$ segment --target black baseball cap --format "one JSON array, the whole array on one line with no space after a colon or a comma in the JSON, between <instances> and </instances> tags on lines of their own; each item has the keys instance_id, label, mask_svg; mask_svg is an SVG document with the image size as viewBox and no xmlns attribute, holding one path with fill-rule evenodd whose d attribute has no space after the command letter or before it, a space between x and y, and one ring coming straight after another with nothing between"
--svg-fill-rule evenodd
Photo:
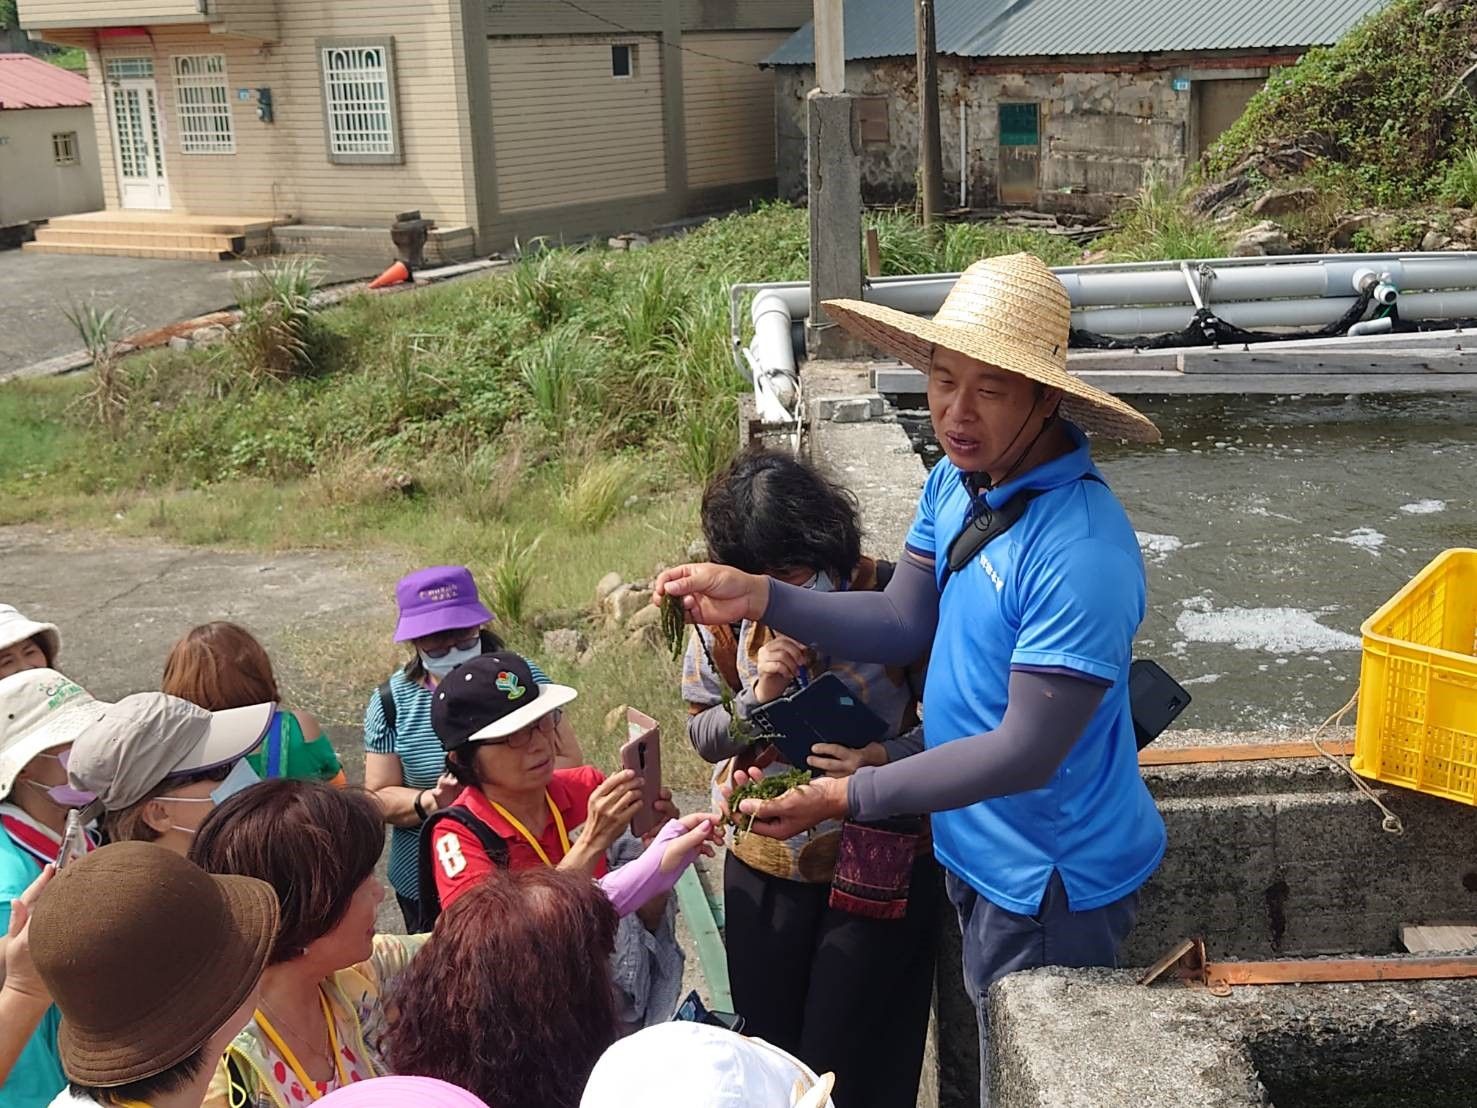
<instances>
[{"instance_id":1,"label":"black baseball cap","mask_svg":"<svg viewBox=\"0 0 1477 1108\"><path fill-rule=\"evenodd\" d=\"M452 670L437 686L431 709L432 726L444 749L449 751L473 741L504 739L575 699L578 692L569 686L536 683L527 660L513 651L503 651L478 656Z\"/></svg>"}]
</instances>

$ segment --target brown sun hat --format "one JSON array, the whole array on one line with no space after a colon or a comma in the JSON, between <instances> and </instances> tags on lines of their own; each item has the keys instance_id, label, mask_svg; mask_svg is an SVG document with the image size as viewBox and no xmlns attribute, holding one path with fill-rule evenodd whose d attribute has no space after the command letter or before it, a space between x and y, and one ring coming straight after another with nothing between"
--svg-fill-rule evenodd
<instances>
[{"instance_id":1,"label":"brown sun hat","mask_svg":"<svg viewBox=\"0 0 1477 1108\"><path fill-rule=\"evenodd\" d=\"M58 873L37 902L30 931L33 962L61 1013L59 1053L67 1078L85 1086L107 1088L146 1079L178 1064L206 1044L251 995L265 967L279 921L278 898L270 885L254 878L212 875L176 853L152 843L124 842L99 848Z\"/></svg>"},{"instance_id":2,"label":"brown sun hat","mask_svg":"<svg viewBox=\"0 0 1477 1108\"><path fill-rule=\"evenodd\" d=\"M1040 259L1022 253L981 260L964 271L932 320L873 303L854 300L825 300L824 309L841 327L927 374L938 346L1063 391L1062 414L1089 432L1139 442L1159 442L1160 432L1147 417L1119 399L1081 380L1066 369L1071 314L1070 297L1061 282Z\"/></svg>"}]
</instances>

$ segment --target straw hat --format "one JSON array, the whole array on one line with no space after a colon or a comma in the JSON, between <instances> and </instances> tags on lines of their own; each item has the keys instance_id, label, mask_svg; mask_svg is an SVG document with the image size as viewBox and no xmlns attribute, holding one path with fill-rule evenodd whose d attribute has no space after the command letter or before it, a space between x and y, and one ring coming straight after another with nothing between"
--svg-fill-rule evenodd
<instances>
[{"instance_id":1,"label":"straw hat","mask_svg":"<svg viewBox=\"0 0 1477 1108\"><path fill-rule=\"evenodd\" d=\"M1071 307L1067 290L1045 264L1032 255L1022 253L978 261L965 270L932 320L877 304L854 300L831 300L823 303L831 318L848 331L927 374L936 347L942 347L1063 391L1062 413L1085 430L1106 436L1141 442L1157 442L1161 436L1152 422L1131 406L1069 373L1066 366Z\"/></svg>"}]
</instances>

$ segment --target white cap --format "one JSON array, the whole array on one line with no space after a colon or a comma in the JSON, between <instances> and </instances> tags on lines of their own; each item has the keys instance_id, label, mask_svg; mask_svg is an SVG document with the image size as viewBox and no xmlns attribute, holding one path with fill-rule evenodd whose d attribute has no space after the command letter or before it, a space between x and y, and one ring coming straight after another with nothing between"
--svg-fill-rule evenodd
<instances>
[{"instance_id":1,"label":"white cap","mask_svg":"<svg viewBox=\"0 0 1477 1108\"><path fill-rule=\"evenodd\" d=\"M55 665L60 649L59 631L55 625L33 621L8 604L0 604L0 649L15 645L29 638L36 637L42 640L42 647L50 665Z\"/></svg>"},{"instance_id":2,"label":"white cap","mask_svg":"<svg viewBox=\"0 0 1477 1108\"><path fill-rule=\"evenodd\" d=\"M42 668L21 671L0 680L0 798L8 797L18 773L36 756L71 743L100 717L104 704L96 700L77 684L54 670Z\"/></svg>"},{"instance_id":3,"label":"white cap","mask_svg":"<svg viewBox=\"0 0 1477 1108\"><path fill-rule=\"evenodd\" d=\"M830 1074L819 1076L790 1054L757 1038L748 1038L716 1026L676 1020L644 1029L612 1045L600 1058L586 1086L579 1108L734 1108L835 1108L829 1094L835 1079Z\"/></svg>"}]
</instances>

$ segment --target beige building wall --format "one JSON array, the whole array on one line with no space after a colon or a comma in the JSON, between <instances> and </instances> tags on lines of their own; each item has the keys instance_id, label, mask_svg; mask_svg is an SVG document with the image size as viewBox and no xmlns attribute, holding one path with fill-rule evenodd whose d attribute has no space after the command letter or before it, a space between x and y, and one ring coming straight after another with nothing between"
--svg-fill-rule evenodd
<instances>
[{"instance_id":1,"label":"beige building wall","mask_svg":"<svg viewBox=\"0 0 1477 1108\"><path fill-rule=\"evenodd\" d=\"M84 107L0 111L0 228L62 215L95 210L103 206L102 184L91 108ZM76 133L77 165L57 165L54 154L53 134Z\"/></svg>"},{"instance_id":2,"label":"beige building wall","mask_svg":"<svg viewBox=\"0 0 1477 1108\"><path fill-rule=\"evenodd\" d=\"M741 31L737 32L690 32L684 35L683 84L688 186L693 188L773 179L775 175L774 72L756 66L790 36L785 31Z\"/></svg>"},{"instance_id":3,"label":"beige building wall","mask_svg":"<svg viewBox=\"0 0 1477 1108\"><path fill-rule=\"evenodd\" d=\"M292 217L307 221L384 225L400 211L417 208L444 226L464 225L475 219L466 89L466 63L458 0L416 0L391 6L371 0L293 0L283 3L279 16L281 40L275 43L213 32L202 26L154 26L148 38L109 41L100 58L146 53L153 58L163 126L166 169L173 212ZM370 40L392 38L401 162L393 165L337 164L329 161L318 50L320 39ZM181 151L172 58L189 54L224 54L235 141L234 154L187 154ZM108 207L119 207L115 160L100 64L89 65ZM275 122L260 123L255 99L238 100L237 89L271 89ZM47 36L81 42L96 54L96 39L87 34ZM254 0L265 14L267 0Z\"/></svg>"},{"instance_id":4,"label":"beige building wall","mask_svg":"<svg viewBox=\"0 0 1477 1108\"><path fill-rule=\"evenodd\" d=\"M666 172L660 39L653 35L526 37L489 39L489 60L498 207L504 213L663 193L666 187ZM612 76L612 49L617 44L634 48L634 72L628 77Z\"/></svg>"}]
</instances>

